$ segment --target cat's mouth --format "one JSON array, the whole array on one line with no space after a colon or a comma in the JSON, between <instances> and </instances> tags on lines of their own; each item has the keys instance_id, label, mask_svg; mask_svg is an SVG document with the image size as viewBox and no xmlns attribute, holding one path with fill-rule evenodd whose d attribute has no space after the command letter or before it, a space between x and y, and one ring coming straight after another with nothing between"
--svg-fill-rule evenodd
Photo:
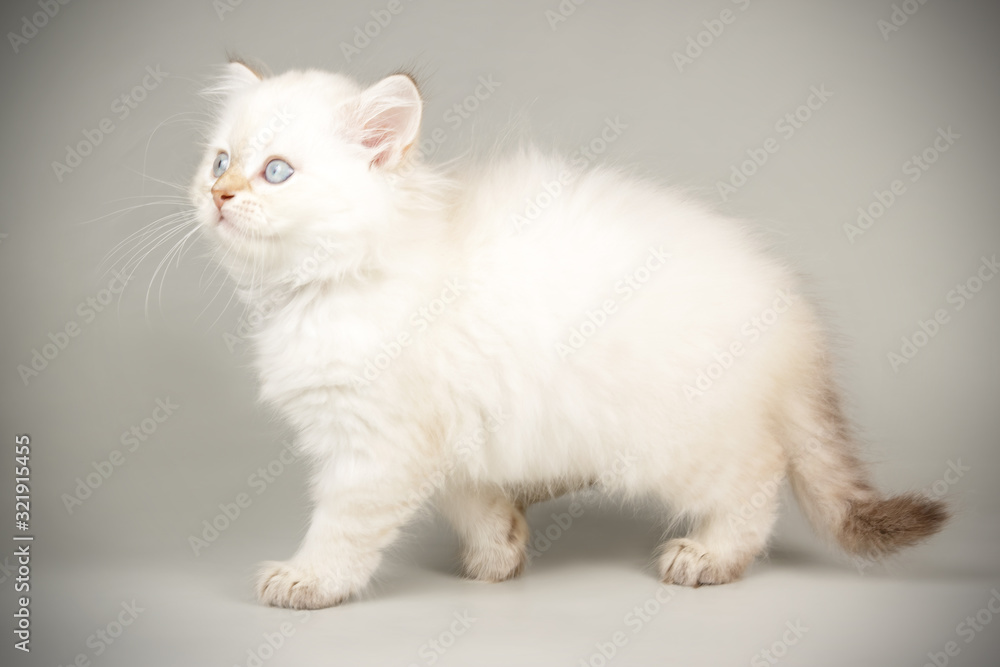
<instances>
[{"instance_id":1,"label":"cat's mouth","mask_svg":"<svg viewBox=\"0 0 1000 667\"><path fill-rule=\"evenodd\" d=\"M250 233L244 226L239 224L220 211L217 217L215 226L218 232L225 238L237 239L243 241L259 239L259 235Z\"/></svg>"},{"instance_id":2,"label":"cat's mouth","mask_svg":"<svg viewBox=\"0 0 1000 667\"><path fill-rule=\"evenodd\" d=\"M223 213L219 212L216 221L216 228L220 230L225 234L245 236L247 235L241 228Z\"/></svg>"},{"instance_id":3,"label":"cat's mouth","mask_svg":"<svg viewBox=\"0 0 1000 667\"><path fill-rule=\"evenodd\" d=\"M234 221L231 216L227 216L224 212L219 212L217 216L215 227L223 237L234 239L244 242L248 241L263 242L269 241L273 234L265 234Z\"/></svg>"},{"instance_id":4,"label":"cat's mouth","mask_svg":"<svg viewBox=\"0 0 1000 667\"><path fill-rule=\"evenodd\" d=\"M216 226L234 232L238 232L242 233L235 223L234 223L221 212L217 213Z\"/></svg>"}]
</instances>

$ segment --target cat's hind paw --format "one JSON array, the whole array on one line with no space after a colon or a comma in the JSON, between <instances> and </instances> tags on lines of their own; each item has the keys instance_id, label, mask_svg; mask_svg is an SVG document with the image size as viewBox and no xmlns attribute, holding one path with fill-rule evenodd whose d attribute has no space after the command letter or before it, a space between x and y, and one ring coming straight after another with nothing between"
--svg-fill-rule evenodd
<instances>
[{"instance_id":1,"label":"cat's hind paw","mask_svg":"<svg viewBox=\"0 0 1000 667\"><path fill-rule=\"evenodd\" d=\"M475 545L466 545L463 555L464 572L470 578L487 582L500 582L517 577L523 572L527 559L526 549L529 537L529 529L523 513L515 509L510 518L509 528L495 536L493 540Z\"/></svg>"},{"instance_id":2,"label":"cat's hind paw","mask_svg":"<svg viewBox=\"0 0 1000 667\"><path fill-rule=\"evenodd\" d=\"M700 543L689 539L672 539L664 545L659 561L661 580L665 583L696 587L707 584L723 584L738 580L746 566L725 566Z\"/></svg>"}]
</instances>

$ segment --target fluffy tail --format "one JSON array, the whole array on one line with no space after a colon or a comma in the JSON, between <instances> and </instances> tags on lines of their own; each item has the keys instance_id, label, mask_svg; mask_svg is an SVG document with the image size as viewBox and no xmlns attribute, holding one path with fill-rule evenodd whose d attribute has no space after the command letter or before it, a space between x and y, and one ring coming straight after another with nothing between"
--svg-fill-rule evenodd
<instances>
[{"instance_id":1,"label":"fluffy tail","mask_svg":"<svg viewBox=\"0 0 1000 667\"><path fill-rule=\"evenodd\" d=\"M797 395L791 402L792 413L786 426L785 441L789 459L789 478L797 499L813 526L821 533L831 536L849 553L864 558L878 559L915 544L939 531L949 516L945 503L913 493L884 497L869 484L865 466L857 454L854 436L842 413L837 393L832 384L810 395Z\"/></svg>"}]
</instances>

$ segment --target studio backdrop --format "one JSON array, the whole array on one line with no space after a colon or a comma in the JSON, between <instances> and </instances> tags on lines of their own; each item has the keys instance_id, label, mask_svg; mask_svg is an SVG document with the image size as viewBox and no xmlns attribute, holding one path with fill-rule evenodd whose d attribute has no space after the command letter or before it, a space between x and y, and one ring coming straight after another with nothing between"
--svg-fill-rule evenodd
<instances>
[{"instance_id":1,"label":"studio backdrop","mask_svg":"<svg viewBox=\"0 0 1000 667\"><path fill-rule=\"evenodd\" d=\"M713 0L702 2L363 0L352 2L233 0L13 0L3 5L0 256L0 419L3 526L0 559L4 665L545 665L921 665L987 667L1000 655L1000 483L1000 264L998 6L973 0ZM883 565L852 561L815 536L786 490L770 553L734 584L696 588L660 586L652 556L666 526L661 512L584 492L534 506L528 511L530 563L519 579L491 585L459 577L457 537L432 510L420 516L390 550L368 594L336 608L300 613L258 605L252 579L260 560L290 558L308 523L308 471L287 425L259 404L250 339L255 322L198 233L179 246L173 222L183 213L214 110L201 93L233 53L277 72L311 68L342 72L366 86L402 69L418 78L425 103L418 152L427 162L485 161L528 140L585 168L611 164L643 178L682 187L723 214L750 220L773 253L800 272L835 338L840 379L879 487L947 499L955 516L939 535ZM546 202L528 198L525 216Z\"/></svg>"}]
</instances>

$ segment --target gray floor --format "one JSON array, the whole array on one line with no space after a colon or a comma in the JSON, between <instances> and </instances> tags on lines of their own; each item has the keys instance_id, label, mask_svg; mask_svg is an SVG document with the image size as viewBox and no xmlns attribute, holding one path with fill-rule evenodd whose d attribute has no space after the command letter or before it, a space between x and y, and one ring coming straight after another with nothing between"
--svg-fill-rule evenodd
<instances>
[{"instance_id":1,"label":"gray floor","mask_svg":"<svg viewBox=\"0 0 1000 667\"><path fill-rule=\"evenodd\" d=\"M1000 653L1000 587L1000 410L1000 281L984 282L969 300L952 298L1000 248L997 199L1000 99L996 78L998 15L994 2L883 0L655 2L460 2L403 0L386 21L387 0L352 2L221 0L71 2L47 19L35 0L14 0L0 10L8 50L0 59L3 88L0 244L0 437L32 436L31 655L15 652L8 628L0 648L1 665L594 665L836 665L989 667ZM304 464L275 465L287 430L257 406L247 345L231 341L241 313L197 247L164 274L153 274L167 247L153 251L120 295L102 260L129 234L177 208L168 199L192 177L204 107L196 94L229 48L274 68L325 67L372 81L402 66L416 69L426 96L424 137L443 136L430 160L445 160L487 146L508 127L566 154L595 139L610 118L627 126L600 158L668 182L687 184L726 213L756 219L778 252L802 269L842 341L843 381L882 488L944 491L958 512L945 532L884 567L860 568L820 543L788 502L769 557L734 585L677 591L659 588L650 565L664 516L585 499L585 513L564 530L553 522L566 500L531 509L534 536L555 536L520 580L490 587L455 577L455 538L432 515L407 530L366 599L308 616L256 606L249 585L257 561L289 557L305 527ZM252 502L196 555L190 541L243 492ZM902 365L890 357L942 308L949 320ZM9 546L0 553L0 605L9 628L17 597ZM743 185L719 187L770 139L780 148ZM54 165L106 120L113 126L71 171ZM117 449L123 459L79 505L65 502ZM898 179L903 192L859 234L858 207L874 211ZM0 455L0 507L12 502L13 455ZM36 376L18 369L44 349L50 358ZM161 424L149 421L158 400L179 406ZM470 99L483 76L501 84L482 99ZM72 324L80 331L58 351L46 347ZM133 448L122 434L145 423L148 435ZM817 88L833 94L812 109L802 107ZM942 152L930 147L948 130L958 137ZM270 466L281 473L264 484L256 470ZM914 171L913 155L935 159Z\"/></svg>"},{"instance_id":2,"label":"gray floor","mask_svg":"<svg viewBox=\"0 0 1000 667\"><path fill-rule=\"evenodd\" d=\"M767 665L766 649L788 665L921 665L953 640L960 651L950 664L988 666L1000 655L1000 634L992 624L973 634L955 629L969 616L981 615L1000 585L995 565L997 534L983 534L961 519L948 535L890 567L860 571L847 562L837 562L814 542L780 539L769 560L757 564L743 581L727 586L692 589L660 587L647 564L657 536L649 521L593 504L549 545L519 580L496 585L465 581L453 575L455 543L444 528L425 522L397 549L368 598L338 608L309 614L261 608L252 602L248 580L252 560L288 552L296 530L259 520L265 511L278 512L283 499L275 497L260 501L268 507L225 534L203 555L128 562L43 563L35 576L43 584L36 603L41 664L68 665L79 653L93 658L102 641L87 639L116 620L126 602L142 610L93 665L255 665L254 654L268 665L561 665L600 664L600 650L609 653L617 635L616 665ZM565 505L555 502L534 508L530 519L543 532Z\"/></svg>"}]
</instances>

